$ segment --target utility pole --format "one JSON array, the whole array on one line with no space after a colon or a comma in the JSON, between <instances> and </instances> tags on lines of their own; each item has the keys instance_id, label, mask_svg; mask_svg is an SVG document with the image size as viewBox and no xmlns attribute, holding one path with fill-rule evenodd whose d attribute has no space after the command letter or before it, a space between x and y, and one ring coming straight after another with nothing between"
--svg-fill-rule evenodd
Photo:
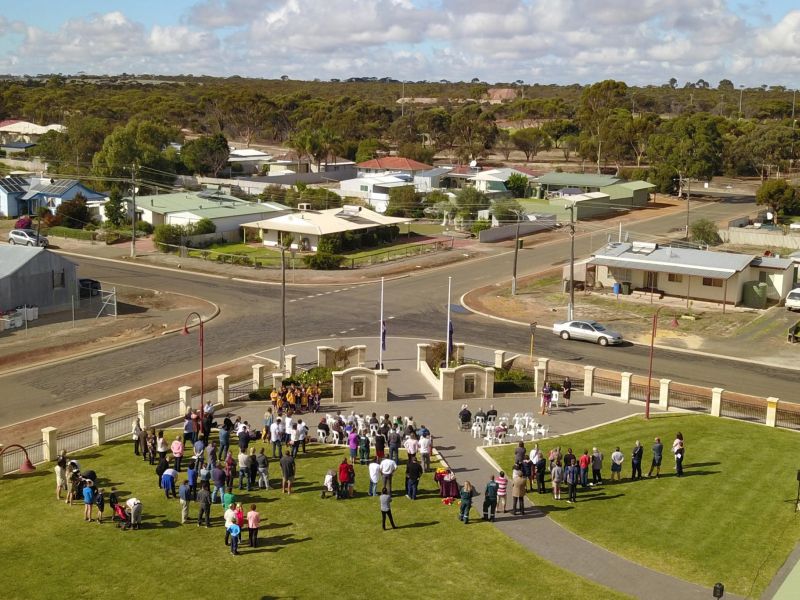
<instances>
[{"instance_id":1,"label":"utility pole","mask_svg":"<svg viewBox=\"0 0 800 600\"><path fill-rule=\"evenodd\" d=\"M285 374L285 357L286 335L286 285L285 262L285 244L283 238L283 231L280 235L281 257L281 336L280 359L280 363L279 367L281 372Z\"/></svg>"},{"instance_id":2,"label":"utility pole","mask_svg":"<svg viewBox=\"0 0 800 600\"><path fill-rule=\"evenodd\" d=\"M136 185L136 166L134 163L131 167L132 202L132 226L131 249L130 257L136 259L136 194L137 190Z\"/></svg>"},{"instance_id":3,"label":"utility pole","mask_svg":"<svg viewBox=\"0 0 800 600\"><path fill-rule=\"evenodd\" d=\"M569 291L570 293L568 309L568 320L574 320L574 272L575 250L575 204L574 202L567 207L570 211L570 262Z\"/></svg>"},{"instance_id":4,"label":"utility pole","mask_svg":"<svg viewBox=\"0 0 800 600\"><path fill-rule=\"evenodd\" d=\"M795 111L796 97L797 89L793 90L792 110L791 114L792 126L791 140L790 161L790 165L794 166L793 165L794 161L794 149L795 127L796 123L795 116Z\"/></svg>"},{"instance_id":5,"label":"utility pole","mask_svg":"<svg viewBox=\"0 0 800 600\"><path fill-rule=\"evenodd\" d=\"M686 219L686 223L685 238L688 242L689 238L690 218L690 206L691 180L687 180L687 196Z\"/></svg>"},{"instance_id":6,"label":"utility pole","mask_svg":"<svg viewBox=\"0 0 800 600\"><path fill-rule=\"evenodd\" d=\"M516 295L517 285L517 267L518 261L519 241L520 229L519 214L517 217L517 223L515 235L515 245L513 265L512 282L512 288L511 292L512 296Z\"/></svg>"},{"instance_id":7,"label":"utility pole","mask_svg":"<svg viewBox=\"0 0 800 600\"><path fill-rule=\"evenodd\" d=\"M403 80L402 83L402 89L401 110L401 117L405 116L404 115L405 97L405 80Z\"/></svg>"}]
</instances>

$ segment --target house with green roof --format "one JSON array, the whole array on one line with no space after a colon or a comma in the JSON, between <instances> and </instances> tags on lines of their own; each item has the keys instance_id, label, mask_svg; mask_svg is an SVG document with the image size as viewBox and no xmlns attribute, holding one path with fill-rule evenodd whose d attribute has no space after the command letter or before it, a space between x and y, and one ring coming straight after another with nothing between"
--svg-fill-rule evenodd
<instances>
[{"instance_id":1,"label":"house with green roof","mask_svg":"<svg viewBox=\"0 0 800 600\"><path fill-rule=\"evenodd\" d=\"M650 199L650 194L656 185L643 181L630 181L602 187L599 191L608 195L610 204L618 208L637 208L646 206Z\"/></svg>"},{"instance_id":2,"label":"house with green roof","mask_svg":"<svg viewBox=\"0 0 800 600\"><path fill-rule=\"evenodd\" d=\"M137 220L142 220L155 226L163 224L180 225L191 225L204 218L211 220L216 225L216 232L238 231L242 224L275 216L289 211L289 207L273 202L250 202L216 191L205 190L197 192L183 192L166 194L142 196L136 198L136 206ZM128 198L127 202L131 203L132 199Z\"/></svg>"},{"instance_id":3,"label":"house with green roof","mask_svg":"<svg viewBox=\"0 0 800 600\"><path fill-rule=\"evenodd\" d=\"M602 191L601 188L624 182L623 178L615 176L592 174L557 172L553 172L540 176L536 182L539 187L539 197L542 198L546 197L548 193L557 192L564 190L570 190L574 194L594 192Z\"/></svg>"}]
</instances>

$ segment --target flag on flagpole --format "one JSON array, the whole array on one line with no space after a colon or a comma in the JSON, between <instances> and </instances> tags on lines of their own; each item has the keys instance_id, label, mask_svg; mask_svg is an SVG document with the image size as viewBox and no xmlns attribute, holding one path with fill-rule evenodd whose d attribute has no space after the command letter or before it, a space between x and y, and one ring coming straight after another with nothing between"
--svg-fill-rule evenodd
<instances>
[{"instance_id":1,"label":"flag on flagpole","mask_svg":"<svg viewBox=\"0 0 800 600\"><path fill-rule=\"evenodd\" d=\"M386 350L386 334L387 334L385 321L382 321L381 338L381 348L384 353Z\"/></svg>"},{"instance_id":2,"label":"flag on flagpole","mask_svg":"<svg viewBox=\"0 0 800 600\"><path fill-rule=\"evenodd\" d=\"M453 332L454 330L452 321L450 321L448 325L448 349L449 355L453 356Z\"/></svg>"}]
</instances>

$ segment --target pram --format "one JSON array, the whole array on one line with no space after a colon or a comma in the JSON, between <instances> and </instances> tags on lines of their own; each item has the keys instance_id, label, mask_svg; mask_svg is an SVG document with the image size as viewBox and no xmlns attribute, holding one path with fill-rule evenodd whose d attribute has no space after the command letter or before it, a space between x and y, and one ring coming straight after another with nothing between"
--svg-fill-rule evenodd
<instances>
[{"instance_id":1,"label":"pram","mask_svg":"<svg viewBox=\"0 0 800 600\"><path fill-rule=\"evenodd\" d=\"M131 524L130 517L125 511L121 504L115 504L113 508L115 516L119 518L120 522L117 526L124 530L125 530L130 528Z\"/></svg>"}]
</instances>

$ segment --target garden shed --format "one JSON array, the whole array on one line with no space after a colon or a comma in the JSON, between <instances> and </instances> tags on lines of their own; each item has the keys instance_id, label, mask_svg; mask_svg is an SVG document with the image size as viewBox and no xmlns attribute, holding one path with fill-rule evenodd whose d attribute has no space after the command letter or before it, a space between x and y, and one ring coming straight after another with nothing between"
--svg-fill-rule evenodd
<instances>
[{"instance_id":1,"label":"garden shed","mask_svg":"<svg viewBox=\"0 0 800 600\"><path fill-rule=\"evenodd\" d=\"M0 245L0 310L7 311L23 305L36 306L43 312L53 312L71 307L73 296L78 301L77 265L59 255L44 248Z\"/></svg>"}]
</instances>

